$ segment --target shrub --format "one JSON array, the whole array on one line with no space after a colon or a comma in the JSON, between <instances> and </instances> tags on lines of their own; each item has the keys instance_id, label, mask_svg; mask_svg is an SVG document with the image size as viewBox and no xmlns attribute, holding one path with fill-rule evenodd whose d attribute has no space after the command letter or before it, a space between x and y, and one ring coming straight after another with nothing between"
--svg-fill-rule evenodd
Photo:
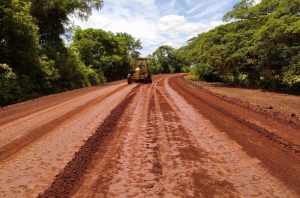
<instances>
[{"instance_id":1,"label":"shrub","mask_svg":"<svg viewBox=\"0 0 300 198\"><path fill-rule=\"evenodd\" d=\"M18 97L17 96L21 93L21 89L18 82L16 74L13 71L7 64L0 64L0 106L3 106L18 101Z\"/></svg>"}]
</instances>

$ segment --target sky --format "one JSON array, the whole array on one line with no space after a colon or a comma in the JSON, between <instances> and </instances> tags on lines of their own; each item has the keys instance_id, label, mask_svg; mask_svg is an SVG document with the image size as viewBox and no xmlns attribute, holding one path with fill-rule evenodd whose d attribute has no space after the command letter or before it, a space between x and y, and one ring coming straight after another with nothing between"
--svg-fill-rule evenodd
<instances>
[{"instance_id":1,"label":"sky","mask_svg":"<svg viewBox=\"0 0 300 198\"><path fill-rule=\"evenodd\" d=\"M160 45L169 45L175 48L185 45L186 41L202 32L206 32L223 23L222 18L239 0L104 0L104 6L100 11L94 10L92 16L91 15L87 21L82 21L76 18L71 18L72 24L79 26L83 29L90 28L97 28L116 33L117 32L125 32L130 34L136 38L141 40L143 48L140 52L145 56L154 52Z\"/></svg>"}]
</instances>

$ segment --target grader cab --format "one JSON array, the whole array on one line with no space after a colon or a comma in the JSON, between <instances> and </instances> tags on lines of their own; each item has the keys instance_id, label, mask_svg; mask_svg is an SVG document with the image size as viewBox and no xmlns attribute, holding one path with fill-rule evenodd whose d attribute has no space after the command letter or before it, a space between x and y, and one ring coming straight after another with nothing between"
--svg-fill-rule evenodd
<instances>
[{"instance_id":1,"label":"grader cab","mask_svg":"<svg viewBox=\"0 0 300 198\"><path fill-rule=\"evenodd\" d=\"M151 75L148 71L148 69L147 58L137 58L136 60L135 58L133 69L128 75L127 78L128 84L132 84L133 82L138 83L143 83L145 84L152 83L152 80Z\"/></svg>"}]
</instances>

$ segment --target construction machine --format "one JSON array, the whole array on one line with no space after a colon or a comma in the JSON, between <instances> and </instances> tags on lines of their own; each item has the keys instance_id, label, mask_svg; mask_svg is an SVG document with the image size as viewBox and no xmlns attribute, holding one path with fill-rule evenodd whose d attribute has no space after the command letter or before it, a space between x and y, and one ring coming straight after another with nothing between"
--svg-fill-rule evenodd
<instances>
[{"instance_id":1,"label":"construction machine","mask_svg":"<svg viewBox=\"0 0 300 198\"><path fill-rule=\"evenodd\" d=\"M138 83L142 83L146 84L148 83L152 83L152 79L151 75L148 71L148 69L147 58L137 58L134 60L133 69L129 74L128 73L127 80L128 84L132 84L133 82Z\"/></svg>"}]
</instances>

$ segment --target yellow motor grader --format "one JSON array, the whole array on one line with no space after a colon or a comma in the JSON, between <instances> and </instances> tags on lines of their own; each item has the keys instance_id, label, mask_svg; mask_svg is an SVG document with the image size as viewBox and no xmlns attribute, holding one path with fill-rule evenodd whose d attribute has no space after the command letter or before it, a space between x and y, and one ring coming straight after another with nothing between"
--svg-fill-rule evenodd
<instances>
[{"instance_id":1,"label":"yellow motor grader","mask_svg":"<svg viewBox=\"0 0 300 198\"><path fill-rule=\"evenodd\" d=\"M143 83L145 84L152 83L152 79L151 75L148 71L147 68L148 70L147 58L136 58L134 61L133 70L128 74L127 79L128 84L132 84L133 82L138 83Z\"/></svg>"}]
</instances>

